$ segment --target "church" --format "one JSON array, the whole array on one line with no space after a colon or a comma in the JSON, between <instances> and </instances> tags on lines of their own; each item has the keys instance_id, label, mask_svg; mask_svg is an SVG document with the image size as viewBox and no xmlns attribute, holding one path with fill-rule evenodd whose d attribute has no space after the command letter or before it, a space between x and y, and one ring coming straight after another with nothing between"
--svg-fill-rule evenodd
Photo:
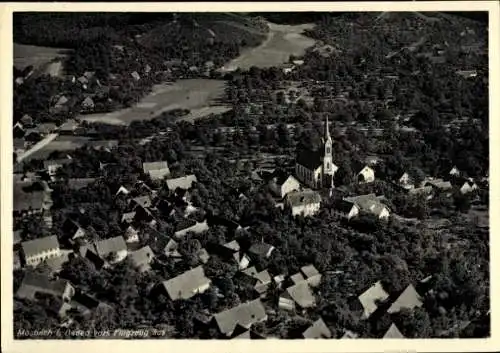
<instances>
[{"instance_id":1,"label":"church","mask_svg":"<svg viewBox=\"0 0 500 353\"><path fill-rule=\"evenodd\" d=\"M314 189L327 188L333 188L334 186L333 178L338 168L333 162L332 157L332 139L330 135L328 119L326 119L324 135L322 142L322 146L317 150L301 149L298 154L296 161L295 172L298 179L307 186Z\"/></svg>"}]
</instances>

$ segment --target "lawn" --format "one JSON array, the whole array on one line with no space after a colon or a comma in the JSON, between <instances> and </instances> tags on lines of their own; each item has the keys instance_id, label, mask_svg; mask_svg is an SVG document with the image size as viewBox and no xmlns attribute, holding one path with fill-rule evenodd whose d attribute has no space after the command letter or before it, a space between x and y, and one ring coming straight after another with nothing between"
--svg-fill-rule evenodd
<instances>
[{"instance_id":1,"label":"lawn","mask_svg":"<svg viewBox=\"0 0 500 353\"><path fill-rule=\"evenodd\" d=\"M54 76L59 76L62 72L62 64L59 62L51 63L52 60L59 57L63 58L67 56L69 52L67 49L45 47L20 44L14 43L14 66L21 70L28 66L32 65L36 70Z\"/></svg>"}]
</instances>

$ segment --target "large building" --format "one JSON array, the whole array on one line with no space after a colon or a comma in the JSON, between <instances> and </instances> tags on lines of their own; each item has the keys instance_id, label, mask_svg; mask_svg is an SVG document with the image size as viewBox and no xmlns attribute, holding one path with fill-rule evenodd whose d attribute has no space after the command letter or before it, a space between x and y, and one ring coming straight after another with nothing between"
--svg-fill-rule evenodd
<instances>
[{"instance_id":1,"label":"large building","mask_svg":"<svg viewBox=\"0 0 500 353\"><path fill-rule=\"evenodd\" d=\"M332 153L332 139L329 130L328 118L325 124L324 138L323 139L322 147L316 150L303 149L299 151L296 162L295 172L297 177L301 182L314 189L327 188L332 188L334 175L338 168L333 162Z\"/></svg>"}]
</instances>

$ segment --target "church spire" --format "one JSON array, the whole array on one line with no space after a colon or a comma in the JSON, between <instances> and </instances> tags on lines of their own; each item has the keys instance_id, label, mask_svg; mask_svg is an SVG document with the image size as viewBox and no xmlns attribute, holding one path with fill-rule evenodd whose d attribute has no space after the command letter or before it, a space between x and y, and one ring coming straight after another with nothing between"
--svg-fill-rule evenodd
<instances>
[{"instance_id":1,"label":"church spire","mask_svg":"<svg viewBox=\"0 0 500 353\"><path fill-rule=\"evenodd\" d=\"M324 138L325 142L329 140L331 140L331 138L329 128L329 124L328 117L327 115L326 119L324 135Z\"/></svg>"}]
</instances>

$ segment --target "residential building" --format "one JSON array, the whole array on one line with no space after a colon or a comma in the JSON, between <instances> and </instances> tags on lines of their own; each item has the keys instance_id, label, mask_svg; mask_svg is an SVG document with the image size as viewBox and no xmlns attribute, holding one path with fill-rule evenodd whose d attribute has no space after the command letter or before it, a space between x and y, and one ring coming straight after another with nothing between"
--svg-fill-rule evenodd
<instances>
[{"instance_id":1,"label":"residential building","mask_svg":"<svg viewBox=\"0 0 500 353\"><path fill-rule=\"evenodd\" d=\"M417 292L414 286L410 283L405 289L399 296L392 304L387 311L390 314L398 313L402 309L407 309L411 310L417 307L421 307L423 304L422 300L420 296Z\"/></svg>"},{"instance_id":2,"label":"residential building","mask_svg":"<svg viewBox=\"0 0 500 353\"><path fill-rule=\"evenodd\" d=\"M365 213L372 214L380 219L388 219L390 215L390 211L387 206L380 202L380 197L378 197L374 194L365 194L367 195L362 195L351 197L345 197L344 201L352 202L359 208L360 212Z\"/></svg>"},{"instance_id":3,"label":"residential building","mask_svg":"<svg viewBox=\"0 0 500 353\"><path fill-rule=\"evenodd\" d=\"M134 227L130 226L128 226L124 233L124 238L126 243L138 243L139 241L139 233Z\"/></svg>"},{"instance_id":4,"label":"residential building","mask_svg":"<svg viewBox=\"0 0 500 353\"><path fill-rule=\"evenodd\" d=\"M303 332L302 336L306 339L325 339L332 338L332 334L330 329L329 329L325 323L322 318L320 318L314 322L310 327Z\"/></svg>"},{"instance_id":5,"label":"residential building","mask_svg":"<svg viewBox=\"0 0 500 353\"><path fill-rule=\"evenodd\" d=\"M61 168L65 165L69 164L74 161L70 158L64 158L66 159L47 160L43 161L44 169L53 180L56 175L58 170Z\"/></svg>"},{"instance_id":6,"label":"residential building","mask_svg":"<svg viewBox=\"0 0 500 353\"><path fill-rule=\"evenodd\" d=\"M84 229L76 222L68 218L63 224L62 229L65 239L67 239L71 243L75 241L76 239L84 237L86 233Z\"/></svg>"},{"instance_id":7,"label":"residential building","mask_svg":"<svg viewBox=\"0 0 500 353\"><path fill-rule=\"evenodd\" d=\"M40 238L23 242L21 244L23 255L26 265L35 267L36 266L47 259L60 256L61 253L59 243L56 236L47 236L49 237Z\"/></svg>"},{"instance_id":8,"label":"residential building","mask_svg":"<svg viewBox=\"0 0 500 353\"><path fill-rule=\"evenodd\" d=\"M408 173L406 172L404 172L397 180L397 184L406 189L413 189L415 186L412 179Z\"/></svg>"},{"instance_id":9,"label":"residential building","mask_svg":"<svg viewBox=\"0 0 500 353\"><path fill-rule=\"evenodd\" d=\"M170 191L174 191L178 189L178 188L182 190L188 190L192 188L193 184L197 182L197 179L195 175L186 175L188 176L178 177L180 178L167 179L166 182L167 186Z\"/></svg>"},{"instance_id":10,"label":"residential building","mask_svg":"<svg viewBox=\"0 0 500 353\"><path fill-rule=\"evenodd\" d=\"M311 264L312 265L302 266L300 270L304 277L304 278L311 287L316 287L320 284L321 280L321 275L315 267Z\"/></svg>"},{"instance_id":11,"label":"residential building","mask_svg":"<svg viewBox=\"0 0 500 353\"><path fill-rule=\"evenodd\" d=\"M291 192L300 190L300 184L298 180L293 176L289 176L281 172L279 175L273 177L270 183L270 188L274 195L280 198L280 199L284 198L287 194Z\"/></svg>"},{"instance_id":12,"label":"residential building","mask_svg":"<svg viewBox=\"0 0 500 353\"><path fill-rule=\"evenodd\" d=\"M305 217L314 215L319 211L321 202L321 197L319 193L315 191L309 190L303 191L296 191L288 193L285 198L285 202L286 206L290 209L293 216L301 215Z\"/></svg>"},{"instance_id":13,"label":"residential building","mask_svg":"<svg viewBox=\"0 0 500 353\"><path fill-rule=\"evenodd\" d=\"M297 306L298 308L303 309L314 307L316 305L316 301L309 285L306 281L302 281L286 289L285 293L280 296L279 301L279 308L287 310L295 310Z\"/></svg>"},{"instance_id":14,"label":"residential building","mask_svg":"<svg viewBox=\"0 0 500 353\"><path fill-rule=\"evenodd\" d=\"M149 174L152 180L158 180L170 175L170 172L167 161L157 161L155 162L144 162L143 165L143 170L145 174Z\"/></svg>"},{"instance_id":15,"label":"residential building","mask_svg":"<svg viewBox=\"0 0 500 353\"><path fill-rule=\"evenodd\" d=\"M262 298L265 294L272 280L267 270L265 270L258 272L255 267L249 267L241 272L252 280L249 281L256 291Z\"/></svg>"},{"instance_id":16,"label":"residential building","mask_svg":"<svg viewBox=\"0 0 500 353\"><path fill-rule=\"evenodd\" d=\"M359 207L354 203L349 201L343 200L339 200L339 201L335 203L332 209L333 214L339 217L344 219L349 220L359 215L360 211Z\"/></svg>"},{"instance_id":17,"label":"residential building","mask_svg":"<svg viewBox=\"0 0 500 353\"><path fill-rule=\"evenodd\" d=\"M49 258L44 261L44 264L49 271L51 275L58 273L62 270L64 264L66 263L70 260L70 256L73 256L73 251L71 250L61 250L60 255L61 256L53 257Z\"/></svg>"},{"instance_id":18,"label":"residential building","mask_svg":"<svg viewBox=\"0 0 500 353\"><path fill-rule=\"evenodd\" d=\"M174 233L174 237L178 239L191 232L194 233L199 234L204 232L208 230L209 228L208 224L206 220L202 221L204 222L195 222L195 223L184 228L176 228L176 232Z\"/></svg>"},{"instance_id":19,"label":"residential building","mask_svg":"<svg viewBox=\"0 0 500 353\"><path fill-rule=\"evenodd\" d=\"M124 260L127 256L128 252L127 247L125 240L121 235L116 237L110 238L98 241L95 244L96 253L99 257L105 261L110 264L114 264Z\"/></svg>"},{"instance_id":20,"label":"residential building","mask_svg":"<svg viewBox=\"0 0 500 353\"><path fill-rule=\"evenodd\" d=\"M145 246L135 251L133 251L128 254L128 258L134 268L135 268L140 272L144 272L150 270L150 264L154 258L154 254L149 246Z\"/></svg>"},{"instance_id":21,"label":"residential building","mask_svg":"<svg viewBox=\"0 0 500 353\"><path fill-rule=\"evenodd\" d=\"M59 279L51 281L49 278L41 274L29 272L26 273L20 286L15 295L18 299L24 299L35 300L35 294L39 293L52 295L68 303L75 294L75 290L69 281Z\"/></svg>"},{"instance_id":22,"label":"residential building","mask_svg":"<svg viewBox=\"0 0 500 353\"><path fill-rule=\"evenodd\" d=\"M136 214L135 210L130 212L127 212L122 214L121 221L122 222L120 223L129 224L134 221Z\"/></svg>"},{"instance_id":23,"label":"residential building","mask_svg":"<svg viewBox=\"0 0 500 353\"><path fill-rule=\"evenodd\" d=\"M274 250L275 248L271 245L263 242L260 242L252 244L248 250L248 254L252 257L261 258L269 258Z\"/></svg>"},{"instance_id":24,"label":"residential building","mask_svg":"<svg viewBox=\"0 0 500 353\"><path fill-rule=\"evenodd\" d=\"M135 71L131 73L132 78L136 81L139 81L141 77L140 76L137 72L138 71Z\"/></svg>"},{"instance_id":25,"label":"residential building","mask_svg":"<svg viewBox=\"0 0 500 353\"><path fill-rule=\"evenodd\" d=\"M228 337L232 335L238 325L247 329L256 323L266 321L267 319L267 314L263 305L259 298L239 305L230 309L223 311L214 315L214 320L220 332Z\"/></svg>"},{"instance_id":26,"label":"residential building","mask_svg":"<svg viewBox=\"0 0 500 353\"><path fill-rule=\"evenodd\" d=\"M171 300L188 299L207 290L211 284L211 280L205 276L204 271L202 266L199 266L189 270L178 276L162 282L163 285L168 295Z\"/></svg>"},{"instance_id":27,"label":"residential building","mask_svg":"<svg viewBox=\"0 0 500 353\"><path fill-rule=\"evenodd\" d=\"M78 127L78 124L76 120L74 119L69 119L61 125L58 130L60 134L73 134Z\"/></svg>"},{"instance_id":28,"label":"residential building","mask_svg":"<svg viewBox=\"0 0 500 353\"><path fill-rule=\"evenodd\" d=\"M362 307L363 312L362 315L362 319L368 319L378 308L379 304L388 300L389 295L384 289L380 281L378 281L360 295L357 298Z\"/></svg>"},{"instance_id":29,"label":"residential building","mask_svg":"<svg viewBox=\"0 0 500 353\"><path fill-rule=\"evenodd\" d=\"M473 179L462 179L458 181L458 184L460 193L465 194L473 192L477 190L478 189L478 185L475 183Z\"/></svg>"},{"instance_id":30,"label":"residential building","mask_svg":"<svg viewBox=\"0 0 500 353\"><path fill-rule=\"evenodd\" d=\"M332 151L332 139L330 135L328 119L327 118L325 125L325 132L322 147L318 150L303 149L299 151L296 162L295 172L299 181L314 189L315 188L333 188L333 178L338 168L333 162Z\"/></svg>"},{"instance_id":31,"label":"residential building","mask_svg":"<svg viewBox=\"0 0 500 353\"><path fill-rule=\"evenodd\" d=\"M404 336L393 322L382 338L386 339L402 339L406 338Z\"/></svg>"},{"instance_id":32,"label":"residential building","mask_svg":"<svg viewBox=\"0 0 500 353\"><path fill-rule=\"evenodd\" d=\"M354 172L358 183L370 183L375 181L375 173L374 169L369 166L369 165L357 162L353 162Z\"/></svg>"}]
</instances>

